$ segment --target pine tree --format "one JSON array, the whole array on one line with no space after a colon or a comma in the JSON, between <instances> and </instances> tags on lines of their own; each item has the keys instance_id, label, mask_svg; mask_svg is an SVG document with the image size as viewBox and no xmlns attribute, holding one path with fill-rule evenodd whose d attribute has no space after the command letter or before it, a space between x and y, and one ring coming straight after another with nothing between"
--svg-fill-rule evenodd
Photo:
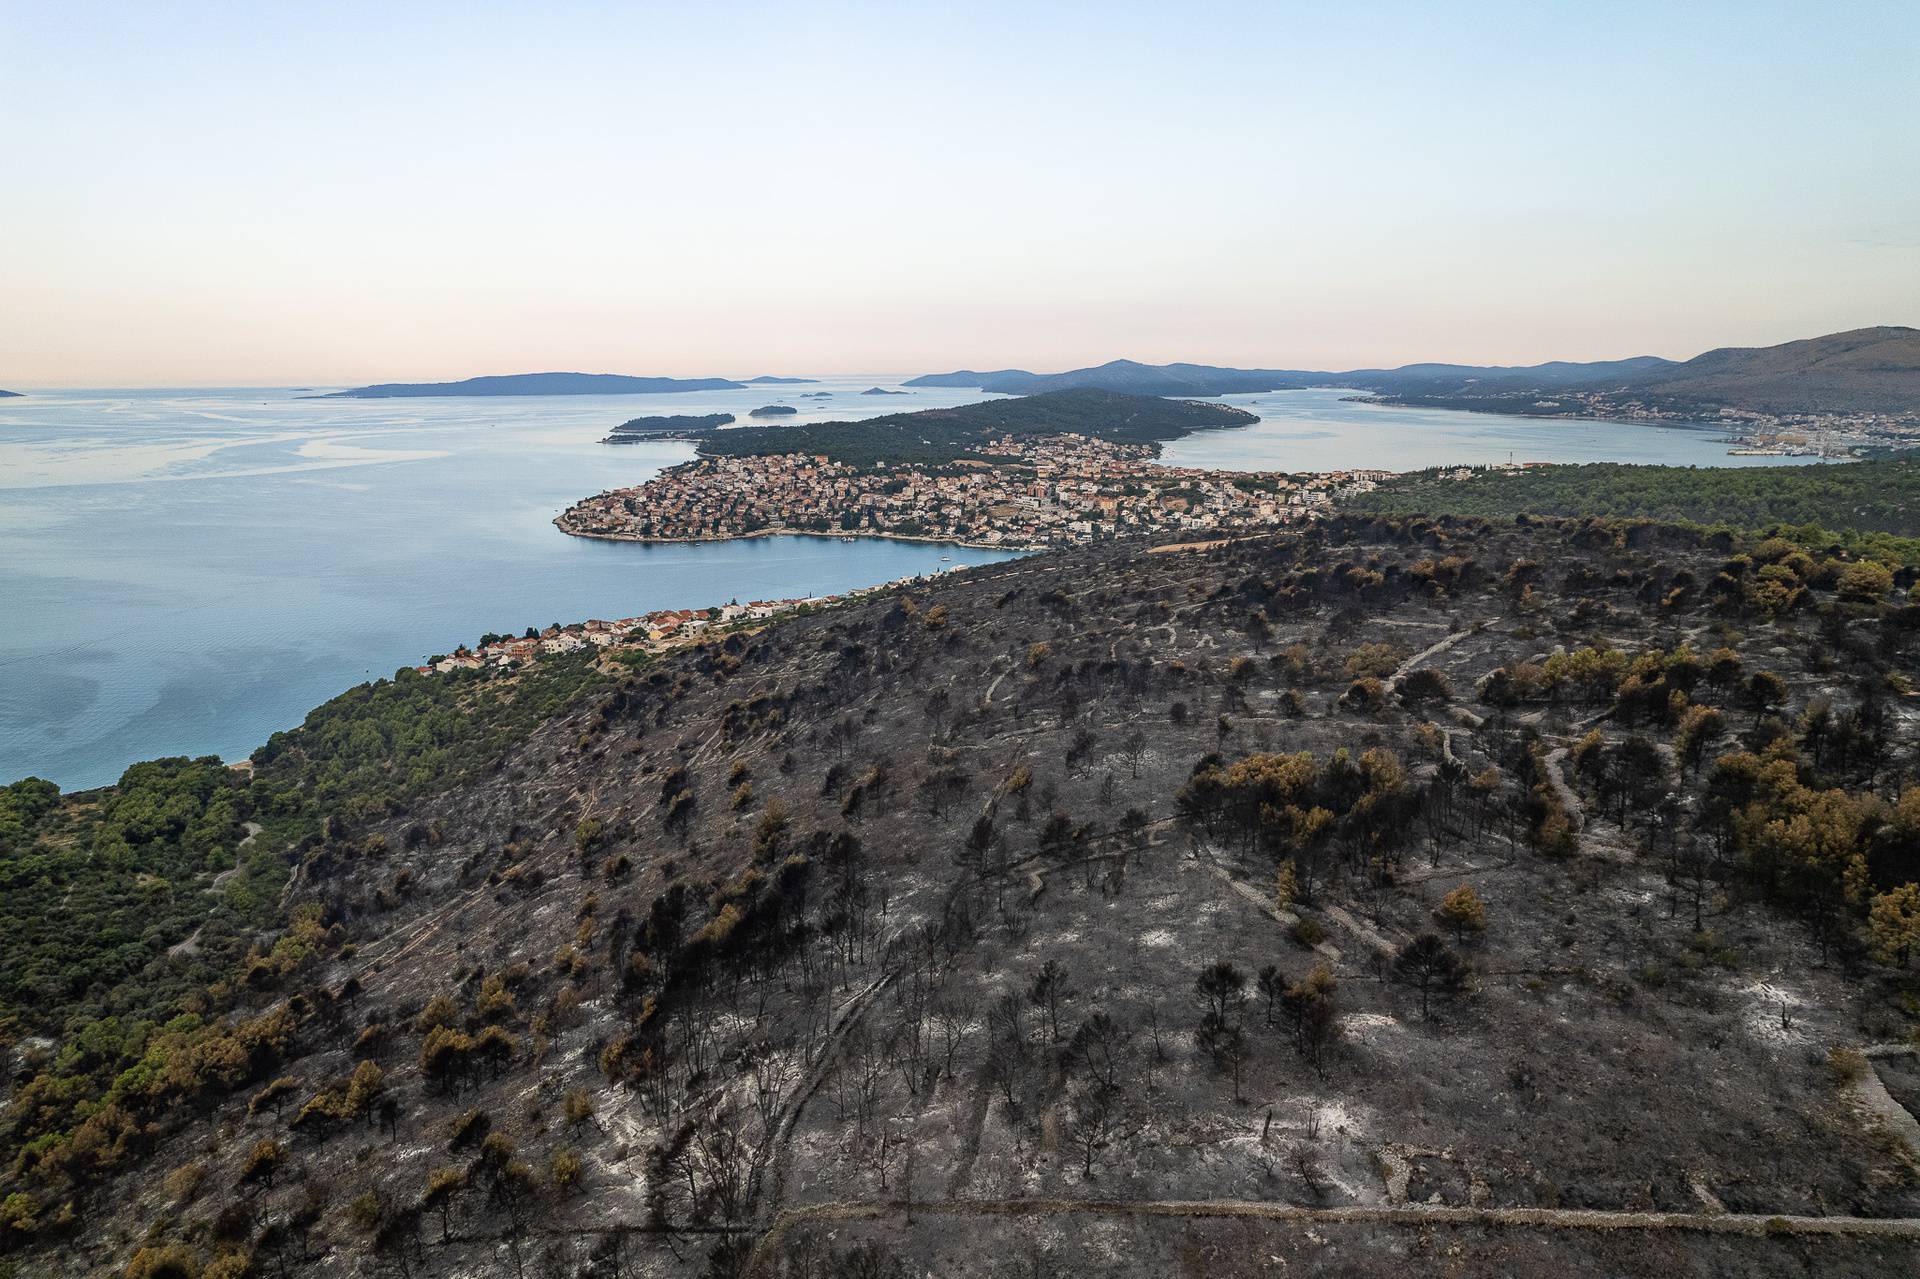
<instances>
[{"instance_id":1,"label":"pine tree","mask_svg":"<svg viewBox=\"0 0 1920 1279\"><path fill-rule=\"evenodd\" d=\"M1452 931L1457 942L1463 941L1466 934L1485 932L1488 923L1485 905L1471 885L1463 883L1447 894L1434 914L1436 921Z\"/></svg>"},{"instance_id":2,"label":"pine tree","mask_svg":"<svg viewBox=\"0 0 1920 1279\"><path fill-rule=\"evenodd\" d=\"M1298 896L1298 877L1294 859L1288 858L1279 864L1275 878L1275 901L1278 909L1284 911L1289 910Z\"/></svg>"}]
</instances>

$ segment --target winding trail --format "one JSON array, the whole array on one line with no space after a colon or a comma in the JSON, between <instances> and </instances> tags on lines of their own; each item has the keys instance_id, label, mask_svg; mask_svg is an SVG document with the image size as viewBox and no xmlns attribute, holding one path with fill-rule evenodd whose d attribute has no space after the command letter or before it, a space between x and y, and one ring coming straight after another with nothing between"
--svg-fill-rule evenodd
<instances>
[{"instance_id":1,"label":"winding trail","mask_svg":"<svg viewBox=\"0 0 1920 1279\"><path fill-rule=\"evenodd\" d=\"M1408 658L1384 681L1388 694L1392 693L1400 681L1422 663L1462 641L1479 633L1487 623L1485 619L1470 622L1465 628L1450 633L1438 641Z\"/></svg>"},{"instance_id":2,"label":"winding trail","mask_svg":"<svg viewBox=\"0 0 1920 1279\"><path fill-rule=\"evenodd\" d=\"M195 928L191 935L168 948L165 953L167 958L185 957L197 954L204 928L203 924ZM243 823L245 836L235 847L236 856L255 842L265 828L257 822L248 821ZM206 891L210 893L217 893L227 882L240 873L241 868L237 865L220 872L213 878Z\"/></svg>"},{"instance_id":3,"label":"winding trail","mask_svg":"<svg viewBox=\"0 0 1920 1279\"><path fill-rule=\"evenodd\" d=\"M1562 765L1569 752L1569 747L1561 746L1547 753L1544 759L1548 782L1566 813L1573 830L1577 833L1584 830L1586 823L1584 803L1565 778Z\"/></svg>"},{"instance_id":4,"label":"winding trail","mask_svg":"<svg viewBox=\"0 0 1920 1279\"><path fill-rule=\"evenodd\" d=\"M1270 895L1237 878L1208 853L1202 853L1199 859L1201 865L1232 892L1282 927L1290 929L1299 921L1299 914L1279 908ZM1342 959L1342 952L1331 943L1323 940L1313 946L1313 950L1332 963L1338 964Z\"/></svg>"}]
</instances>

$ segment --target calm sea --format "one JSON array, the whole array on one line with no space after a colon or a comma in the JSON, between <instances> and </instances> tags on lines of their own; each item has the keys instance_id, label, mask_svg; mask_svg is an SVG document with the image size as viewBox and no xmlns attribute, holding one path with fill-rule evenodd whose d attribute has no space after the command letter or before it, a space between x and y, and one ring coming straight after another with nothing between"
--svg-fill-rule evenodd
<instances>
[{"instance_id":1,"label":"calm sea","mask_svg":"<svg viewBox=\"0 0 1920 1279\"><path fill-rule=\"evenodd\" d=\"M734 411L782 401L800 407L803 421L952 405L982 397L967 391L923 389L908 397L860 397L869 377L756 390L657 396L340 401L303 399L293 390L47 391L0 403L0 783L38 774L71 789L108 783L136 759L207 752L237 759L335 693L493 631L752 598L820 594L1005 557L991 552L903 543L784 538L694 546L639 546L586 541L559 534L549 520L578 496L640 481L692 453L686 444L606 446L596 442L618 421L644 414ZM1167 451L1176 464L1263 469L1410 468L1453 461L1617 459L1706 464L1732 463L1710 432L1388 410L1343 403L1335 391L1232 396L1267 419L1254 428L1188 438Z\"/></svg>"},{"instance_id":2,"label":"calm sea","mask_svg":"<svg viewBox=\"0 0 1920 1279\"><path fill-rule=\"evenodd\" d=\"M1396 408L1353 402L1359 391L1307 390L1223 397L1224 402L1256 412L1263 421L1247 428L1191 435L1163 448L1163 460L1175 465L1229 469L1340 470L1354 468L1404 471L1444 465L1539 461L1567 463L1618 462L1704 466L1761 465L1810 460L1728 456L1722 428L1705 425L1687 427L1611 422L1534 419L1433 409Z\"/></svg>"}]
</instances>

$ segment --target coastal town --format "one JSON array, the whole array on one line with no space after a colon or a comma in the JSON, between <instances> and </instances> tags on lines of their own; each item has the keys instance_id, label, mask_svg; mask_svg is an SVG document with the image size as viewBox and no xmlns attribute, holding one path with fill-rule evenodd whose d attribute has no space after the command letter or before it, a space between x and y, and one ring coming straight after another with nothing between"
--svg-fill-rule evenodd
<instances>
[{"instance_id":1,"label":"coastal town","mask_svg":"<svg viewBox=\"0 0 1920 1279\"><path fill-rule=\"evenodd\" d=\"M542 659L594 650L613 658L636 654L651 656L737 630L748 629L781 615L845 604L928 579L924 574L837 594L727 604L701 608L663 609L615 620L594 619L576 623L529 629L521 636L486 635L479 642L433 658L413 669L422 675L487 669L508 670L535 664Z\"/></svg>"},{"instance_id":2,"label":"coastal town","mask_svg":"<svg viewBox=\"0 0 1920 1279\"><path fill-rule=\"evenodd\" d=\"M1539 402L1539 414L1559 416L1564 408L1572 407L1572 416L1589 416L1693 426L1708 424L1724 429L1729 456L1785 456L1842 459L1861 455L1862 450L1878 448L1910 448L1920 441L1920 417L1910 413L1853 412L1770 412L1729 406L1706 411L1695 405L1669 403L1652 396L1633 396L1616 393L1573 393Z\"/></svg>"},{"instance_id":3,"label":"coastal town","mask_svg":"<svg viewBox=\"0 0 1920 1279\"><path fill-rule=\"evenodd\" d=\"M720 540L785 533L933 540L1000 549L1040 549L1167 531L1206 533L1283 524L1309 517L1342 496L1370 490L1388 472L1355 470L1323 474L1245 473L1162 466L1150 445L1116 443L1074 434L994 438L953 465L861 469L822 455L788 454L703 458L668 469L641 486L600 493L565 510L554 523L575 536L649 542Z\"/></svg>"},{"instance_id":4,"label":"coastal town","mask_svg":"<svg viewBox=\"0 0 1920 1279\"><path fill-rule=\"evenodd\" d=\"M1224 472L1159 465L1155 445L1110 442L1076 434L995 437L952 464L859 468L823 455L799 453L706 457L666 469L644 485L601 493L567 508L554 523L575 536L637 542L713 541L785 534L934 541L1005 550L1039 550L1125 536L1173 533L1205 535L1292 523L1324 514L1340 498L1374 489L1391 472L1364 469L1318 474ZM421 674L522 667L548 658L598 649L611 659L657 654L791 613L854 601L927 580L918 576L833 595L659 610L630 617L530 628L520 636L490 635L416 667Z\"/></svg>"},{"instance_id":5,"label":"coastal town","mask_svg":"<svg viewBox=\"0 0 1920 1279\"><path fill-rule=\"evenodd\" d=\"M1728 456L1791 456L1837 460L1869 455L1873 450L1910 449L1920 445L1920 413L1869 410L1781 412L1735 407L1711 408L1658 395L1608 390L1569 389L1545 393L1428 397L1391 394L1352 396L1354 402L1394 406L1420 404L1473 411L1508 412L1527 417L1653 423L1687 428L1712 427L1723 430Z\"/></svg>"}]
</instances>

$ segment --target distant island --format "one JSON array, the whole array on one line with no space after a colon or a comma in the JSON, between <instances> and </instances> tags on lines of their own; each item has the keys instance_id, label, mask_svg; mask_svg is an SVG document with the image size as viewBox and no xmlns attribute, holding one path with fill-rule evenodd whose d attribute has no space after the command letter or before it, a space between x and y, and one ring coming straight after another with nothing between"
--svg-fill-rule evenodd
<instances>
[{"instance_id":1,"label":"distant island","mask_svg":"<svg viewBox=\"0 0 1920 1279\"><path fill-rule=\"evenodd\" d=\"M782 385L815 383L819 379L800 377L788 377L768 375L763 375L743 380L748 384L777 384Z\"/></svg>"},{"instance_id":2,"label":"distant island","mask_svg":"<svg viewBox=\"0 0 1920 1279\"><path fill-rule=\"evenodd\" d=\"M798 410L794 406L776 404L761 407L750 411L749 416L757 418L787 416L796 414Z\"/></svg>"},{"instance_id":3,"label":"distant island","mask_svg":"<svg viewBox=\"0 0 1920 1279\"><path fill-rule=\"evenodd\" d=\"M602 442L611 444L692 439L736 421L734 414L724 412L705 415L673 415L634 418L617 426Z\"/></svg>"},{"instance_id":4,"label":"distant island","mask_svg":"<svg viewBox=\"0 0 1920 1279\"><path fill-rule=\"evenodd\" d=\"M995 371L960 370L944 374L927 374L907 380L902 385L952 388L995 389L999 384L1016 382L1041 376L1024 370L1004 369ZM1130 364L1130 361L1120 361L1116 364ZM1093 370L1081 370L1077 372L1090 372Z\"/></svg>"},{"instance_id":5,"label":"distant island","mask_svg":"<svg viewBox=\"0 0 1920 1279\"><path fill-rule=\"evenodd\" d=\"M0 390L0 398L20 398L22 394L4 390Z\"/></svg>"},{"instance_id":6,"label":"distant island","mask_svg":"<svg viewBox=\"0 0 1920 1279\"><path fill-rule=\"evenodd\" d=\"M308 398L400 398L650 394L717 390L744 389L745 384L722 378L687 379L562 372L476 377L454 382L377 384Z\"/></svg>"},{"instance_id":7,"label":"distant island","mask_svg":"<svg viewBox=\"0 0 1920 1279\"><path fill-rule=\"evenodd\" d=\"M887 396L912 394L910 392L891 390L875 386L858 393L867 396Z\"/></svg>"}]
</instances>

